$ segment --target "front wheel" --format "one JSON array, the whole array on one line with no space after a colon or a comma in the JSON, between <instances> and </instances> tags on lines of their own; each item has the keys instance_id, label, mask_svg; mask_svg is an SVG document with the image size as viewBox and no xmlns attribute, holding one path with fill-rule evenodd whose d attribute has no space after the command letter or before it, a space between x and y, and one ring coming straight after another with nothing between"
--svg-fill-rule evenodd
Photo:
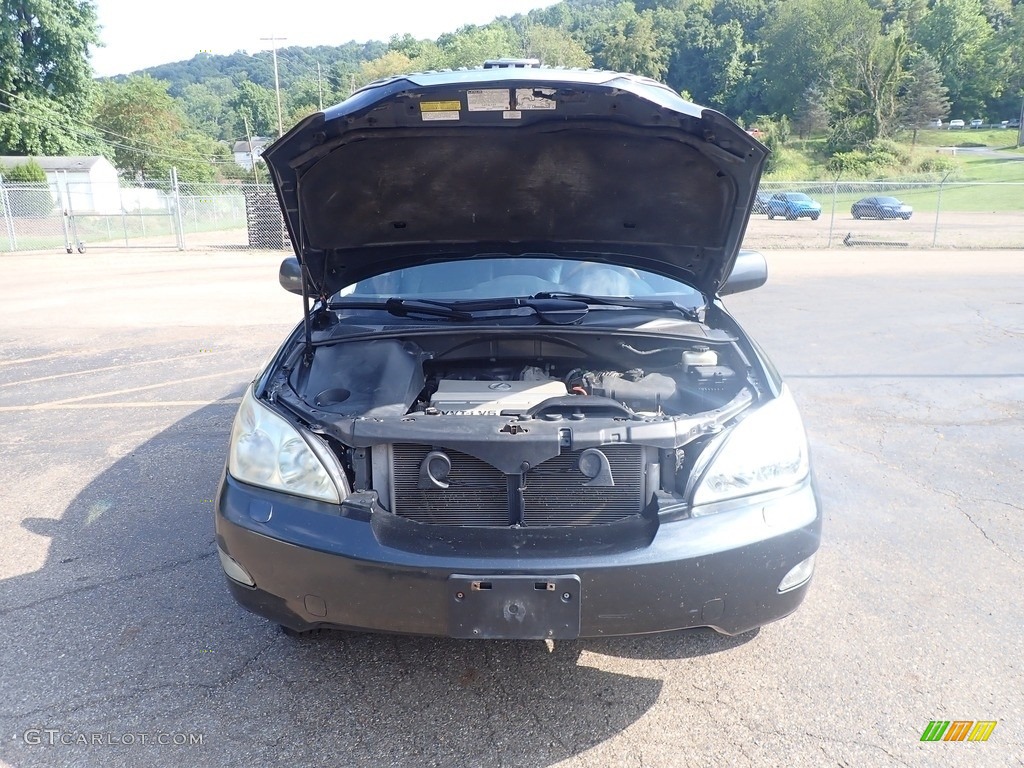
<instances>
[{"instance_id":1,"label":"front wheel","mask_svg":"<svg viewBox=\"0 0 1024 768\"><path fill-rule=\"evenodd\" d=\"M816 213L810 215L810 217L812 221L817 221L819 218L820 214Z\"/></svg>"}]
</instances>

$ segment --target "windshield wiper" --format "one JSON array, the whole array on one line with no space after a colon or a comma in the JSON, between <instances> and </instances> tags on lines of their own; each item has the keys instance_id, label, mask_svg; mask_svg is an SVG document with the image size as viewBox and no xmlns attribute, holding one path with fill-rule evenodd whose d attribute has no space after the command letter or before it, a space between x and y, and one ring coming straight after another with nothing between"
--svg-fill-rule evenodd
<instances>
[{"instance_id":1,"label":"windshield wiper","mask_svg":"<svg viewBox=\"0 0 1024 768\"><path fill-rule=\"evenodd\" d=\"M562 325L578 322L589 310L588 304L579 300L557 297L506 297L446 302L428 299L391 297L385 300L353 300L346 298L330 302L327 308L331 310L342 309L380 309L399 317L406 317L414 315L425 315L457 320L474 320L478 313L523 308L532 309L543 322Z\"/></svg>"},{"instance_id":2,"label":"windshield wiper","mask_svg":"<svg viewBox=\"0 0 1024 768\"><path fill-rule=\"evenodd\" d=\"M542 292L536 294L531 298L538 299L558 299L573 300L595 305L658 310L663 309L678 311L689 319L700 322L699 312L701 308L693 308L668 299L637 298L626 296L596 296L567 292Z\"/></svg>"},{"instance_id":3,"label":"windshield wiper","mask_svg":"<svg viewBox=\"0 0 1024 768\"><path fill-rule=\"evenodd\" d=\"M406 317L412 315L423 315L441 317L449 319L466 320L472 319L472 314L456 309L449 304L442 302L424 299L405 299L393 297L385 300L351 300L345 299L332 301L327 304L328 310L347 309L371 309L382 310L399 317Z\"/></svg>"}]
</instances>

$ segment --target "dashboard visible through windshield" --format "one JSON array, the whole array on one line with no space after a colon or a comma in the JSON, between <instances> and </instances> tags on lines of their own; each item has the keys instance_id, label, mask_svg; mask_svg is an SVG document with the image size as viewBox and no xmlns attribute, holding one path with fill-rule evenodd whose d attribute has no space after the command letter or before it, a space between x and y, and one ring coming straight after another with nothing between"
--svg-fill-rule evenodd
<instances>
[{"instance_id":1,"label":"dashboard visible through windshield","mask_svg":"<svg viewBox=\"0 0 1024 768\"><path fill-rule=\"evenodd\" d=\"M693 287L660 275L632 268L596 262L544 257L491 257L420 265L383 274L346 287L337 295L373 298L425 298L443 300L461 300L484 299L560 292L605 297L657 297L670 298L682 305L697 307L705 303L702 294Z\"/></svg>"}]
</instances>

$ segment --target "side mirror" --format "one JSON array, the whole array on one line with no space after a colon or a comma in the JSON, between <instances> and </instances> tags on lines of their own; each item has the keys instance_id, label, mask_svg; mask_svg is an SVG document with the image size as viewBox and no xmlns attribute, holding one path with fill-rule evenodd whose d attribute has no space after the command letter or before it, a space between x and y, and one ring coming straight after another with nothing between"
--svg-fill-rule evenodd
<instances>
[{"instance_id":1,"label":"side mirror","mask_svg":"<svg viewBox=\"0 0 1024 768\"><path fill-rule=\"evenodd\" d=\"M279 284L287 291L301 296L303 294L302 281L302 268L297 258L293 256L284 259L280 265L279 276Z\"/></svg>"},{"instance_id":2,"label":"side mirror","mask_svg":"<svg viewBox=\"0 0 1024 768\"><path fill-rule=\"evenodd\" d=\"M719 289L719 295L724 296L758 288L766 283L768 276L767 264L763 255L757 251L741 250L736 259L731 272L726 280Z\"/></svg>"}]
</instances>

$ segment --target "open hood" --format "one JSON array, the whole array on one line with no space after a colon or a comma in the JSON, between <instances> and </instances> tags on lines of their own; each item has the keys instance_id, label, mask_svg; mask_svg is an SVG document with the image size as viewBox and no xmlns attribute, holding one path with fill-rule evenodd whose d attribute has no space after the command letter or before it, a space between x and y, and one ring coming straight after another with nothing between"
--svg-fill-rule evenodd
<instances>
[{"instance_id":1,"label":"open hood","mask_svg":"<svg viewBox=\"0 0 1024 768\"><path fill-rule=\"evenodd\" d=\"M497 68L401 76L368 85L340 104L303 120L264 152L292 240L312 294L326 296L367 277L427 262L468 258L484 253L549 253L634 267L687 282L712 295L727 277L738 252L768 150L722 114L685 101L668 87L646 78L609 72L534 68Z\"/></svg>"}]
</instances>

